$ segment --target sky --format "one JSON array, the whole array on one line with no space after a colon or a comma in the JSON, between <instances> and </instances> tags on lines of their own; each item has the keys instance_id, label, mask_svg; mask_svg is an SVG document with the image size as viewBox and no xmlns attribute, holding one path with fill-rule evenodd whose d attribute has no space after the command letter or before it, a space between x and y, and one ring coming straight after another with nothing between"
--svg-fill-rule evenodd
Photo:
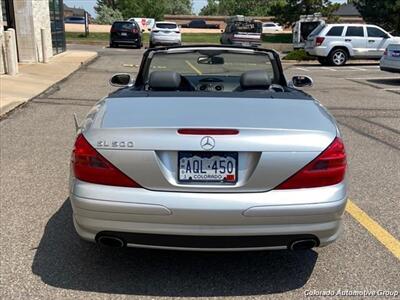
<instances>
[{"instance_id":1,"label":"sky","mask_svg":"<svg viewBox=\"0 0 400 300\"><path fill-rule=\"evenodd\" d=\"M65 4L71 7L76 7L83 8L89 12L92 16L96 16L95 15L94 7L96 3L96 0L64 0ZM206 5L207 1L208 0L192 0L193 4L193 9L194 13L198 13L200 11L202 7ZM346 0L334 0L331 2L342 3L346 2Z\"/></svg>"}]
</instances>

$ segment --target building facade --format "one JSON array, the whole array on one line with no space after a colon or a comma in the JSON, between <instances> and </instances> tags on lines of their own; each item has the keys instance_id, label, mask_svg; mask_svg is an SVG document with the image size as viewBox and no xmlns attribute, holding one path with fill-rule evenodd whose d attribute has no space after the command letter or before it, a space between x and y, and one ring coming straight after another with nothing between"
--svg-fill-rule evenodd
<instances>
[{"instance_id":1,"label":"building facade","mask_svg":"<svg viewBox=\"0 0 400 300\"><path fill-rule=\"evenodd\" d=\"M49 45L44 50L48 57L61 52L65 51L65 39L63 17L63 0L1 0L1 12L0 19L2 22L0 30L0 44L1 48L0 67L0 72L4 73L6 69L4 41L4 30L11 28L15 28L18 60L21 63L37 63L43 61L43 54L42 44ZM44 34L43 38L46 39L43 44L41 30L44 29Z\"/></svg>"}]
</instances>

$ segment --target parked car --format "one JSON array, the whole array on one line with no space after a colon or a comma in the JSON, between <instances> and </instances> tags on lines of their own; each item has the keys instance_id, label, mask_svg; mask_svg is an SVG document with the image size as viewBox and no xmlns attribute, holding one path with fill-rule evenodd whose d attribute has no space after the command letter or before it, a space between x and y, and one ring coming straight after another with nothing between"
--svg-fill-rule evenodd
<instances>
[{"instance_id":1,"label":"parked car","mask_svg":"<svg viewBox=\"0 0 400 300\"><path fill-rule=\"evenodd\" d=\"M268 22L267 22L262 24L262 33L271 33L282 32L283 30L282 25L281 27L278 23Z\"/></svg>"},{"instance_id":2,"label":"parked car","mask_svg":"<svg viewBox=\"0 0 400 300\"><path fill-rule=\"evenodd\" d=\"M251 46L256 47L261 45L262 24L261 22L248 17L239 16L235 16L227 19L227 24L225 30L222 34L220 40L221 44L236 45L247 46Z\"/></svg>"},{"instance_id":3,"label":"parked car","mask_svg":"<svg viewBox=\"0 0 400 300\"><path fill-rule=\"evenodd\" d=\"M150 43L149 41L150 48L160 45L162 46L169 45L181 45L181 34L180 29L175 22L156 22L153 27L150 34Z\"/></svg>"},{"instance_id":4,"label":"parked car","mask_svg":"<svg viewBox=\"0 0 400 300\"><path fill-rule=\"evenodd\" d=\"M305 50L310 55L316 56L321 64L326 65L331 65L340 66L346 64L347 60L352 58L361 59L380 59L388 45L400 41L400 37L394 37L380 27L374 25L352 24L325 24L317 27L309 36L307 40Z\"/></svg>"},{"instance_id":5,"label":"parked car","mask_svg":"<svg viewBox=\"0 0 400 300\"><path fill-rule=\"evenodd\" d=\"M191 21L187 24L182 24L181 27L184 28L193 28L210 29L219 29L221 25L217 24L209 24L203 19L196 19Z\"/></svg>"},{"instance_id":6,"label":"parked car","mask_svg":"<svg viewBox=\"0 0 400 300\"><path fill-rule=\"evenodd\" d=\"M142 32L139 26L136 22L132 21L117 21L112 24L110 31L110 47L117 47L120 45L134 45L135 47L140 49L142 46Z\"/></svg>"},{"instance_id":7,"label":"parked car","mask_svg":"<svg viewBox=\"0 0 400 300\"><path fill-rule=\"evenodd\" d=\"M72 16L70 17L66 17L64 20L65 23L76 24L85 24L85 17L82 17Z\"/></svg>"},{"instance_id":8,"label":"parked car","mask_svg":"<svg viewBox=\"0 0 400 300\"><path fill-rule=\"evenodd\" d=\"M294 49L304 49L306 40L312 31L313 32L317 27L326 24L322 17L321 13L316 13L312 15L302 15L298 21L294 23L292 27L293 39L293 45Z\"/></svg>"},{"instance_id":9,"label":"parked car","mask_svg":"<svg viewBox=\"0 0 400 300\"><path fill-rule=\"evenodd\" d=\"M212 251L217 250L304 249L327 245L335 241L340 234L341 220L347 201L345 173L346 169L346 155L338 126L332 116L316 99L293 87L310 86L313 80L306 76L294 76L289 85L286 81L278 53L267 49L218 45L151 48L146 51L135 81L127 74L115 74L110 83L123 87L97 103L90 111L78 130L71 161L70 198L73 211L73 219L76 230L83 239L114 247L138 247Z\"/></svg>"},{"instance_id":10,"label":"parked car","mask_svg":"<svg viewBox=\"0 0 400 300\"><path fill-rule=\"evenodd\" d=\"M396 73L400 73L400 43L396 43L398 44L390 44L385 51L380 61L380 69L383 71L391 72Z\"/></svg>"}]
</instances>

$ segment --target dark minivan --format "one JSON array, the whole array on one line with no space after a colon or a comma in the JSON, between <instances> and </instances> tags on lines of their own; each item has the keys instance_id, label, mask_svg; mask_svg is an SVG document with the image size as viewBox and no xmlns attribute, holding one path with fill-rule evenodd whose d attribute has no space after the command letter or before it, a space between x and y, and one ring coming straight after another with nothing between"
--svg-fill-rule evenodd
<instances>
[{"instance_id":1,"label":"dark minivan","mask_svg":"<svg viewBox=\"0 0 400 300\"><path fill-rule=\"evenodd\" d=\"M110 32L110 48L117 47L120 45L133 45L139 49L142 47L142 32L139 26L136 22L132 21L115 21L112 25Z\"/></svg>"}]
</instances>

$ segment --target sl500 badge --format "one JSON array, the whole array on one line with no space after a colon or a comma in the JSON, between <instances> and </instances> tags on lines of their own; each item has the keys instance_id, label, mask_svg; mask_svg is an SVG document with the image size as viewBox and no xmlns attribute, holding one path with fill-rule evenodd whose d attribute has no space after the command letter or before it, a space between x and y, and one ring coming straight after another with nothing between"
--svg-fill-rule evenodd
<instances>
[{"instance_id":1,"label":"sl500 badge","mask_svg":"<svg viewBox=\"0 0 400 300\"><path fill-rule=\"evenodd\" d=\"M134 146L134 142L132 141L111 141L109 142L105 140L99 140L101 141L97 141L97 146L100 147L119 148L133 148Z\"/></svg>"}]
</instances>

